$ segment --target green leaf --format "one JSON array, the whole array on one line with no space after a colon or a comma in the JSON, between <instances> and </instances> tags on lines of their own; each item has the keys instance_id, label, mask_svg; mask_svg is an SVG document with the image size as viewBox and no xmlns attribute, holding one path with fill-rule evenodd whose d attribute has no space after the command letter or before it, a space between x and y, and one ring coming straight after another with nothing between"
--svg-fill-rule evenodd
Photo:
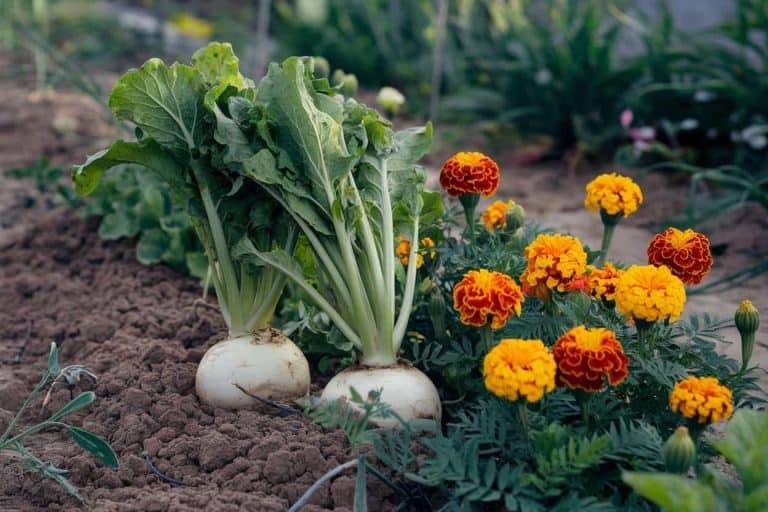
<instances>
[{"instance_id":1,"label":"green leaf","mask_svg":"<svg viewBox=\"0 0 768 512\"><path fill-rule=\"evenodd\" d=\"M188 154L191 149L202 145L206 136L203 100L206 90L203 78L197 69L178 63L168 66L160 59L154 58L145 62L141 69L128 71L116 83L109 100L109 105L118 120L129 121L138 126L146 136L154 140L164 148L178 155Z\"/></svg>"},{"instance_id":2,"label":"green leaf","mask_svg":"<svg viewBox=\"0 0 768 512\"><path fill-rule=\"evenodd\" d=\"M367 487L365 455L360 455L358 459L353 506L353 512L367 512L368 509L367 504Z\"/></svg>"},{"instance_id":3,"label":"green leaf","mask_svg":"<svg viewBox=\"0 0 768 512\"><path fill-rule=\"evenodd\" d=\"M178 196L190 197L193 193L190 185L186 182L184 170L168 151L151 139L146 139L139 142L126 142L118 139L111 147L88 157L84 164L72 166L71 173L77 193L81 195L87 195L93 192L98 185L104 172L116 166L129 163L138 164L151 169L170 185L170 192Z\"/></svg>"},{"instance_id":4,"label":"green leaf","mask_svg":"<svg viewBox=\"0 0 768 512\"><path fill-rule=\"evenodd\" d=\"M82 393L76 397L58 411L49 417L46 421L50 422L54 422L58 421L65 416L90 404L95 400L96 396L92 391L88 391Z\"/></svg>"},{"instance_id":5,"label":"green leaf","mask_svg":"<svg viewBox=\"0 0 768 512\"><path fill-rule=\"evenodd\" d=\"M213 110L215 103L228 87L233 87L239 91L245 87L246 81L239 71L239 58L235 55L231 43L211 42L207 46L196 51L192 58L194 68L198 70L206 83L213 86L205 93L204 104L209 110Z\"/></svg>"},{"instance_id":6,"label":"green leaf","mask_svg":"<svg viewBox=\"0 0 768 512\"><path fill-rule=\"evenodd\" d=\"M60 371L60 367L58 357L58 348L56 342L51 342L51 344L48 361L48 371L49 375L53 376L58 375Z\"/></svg>"},{"instance_id":7,"label":"green leaf","mask_svg":"<svg viewBox=\"0 0 768 512\"><path fill-rule=\"evenodd\" d=\"M83 429L68 425L67 424L66 429L75 441L78 444L106 466L115 468L118 467L118 459L116 454L107 441L96 435Z\"/></svg>"},{"instance_id":8,"label":"green leaf","mask_svg":"<svg viewBox=\"0 0 768 512\"><path fill-rule=\"evenodd\" d=\"M621 478L638 493L659 506L667 512L717 512L721 510L711 489L703 483L677 475L661 473L624 472Z\"/></svg>"},{"instance_id":9,"label":"green leaf","mask_svg":"<svg viewBox=\"0 0 768 512\"><path fill-rule=\"evenodd\" d=\"M170 243L169 236L163 230L155 228L144 231L139 239L136 250L139 262L146 265L151 265L163 261L165 253L169 249Z\"/></svg>"},{"instance_id":10,"label":"green leaf","mask_svg":"<svg viewBox=\"0 0 768 512\"><path fill-rule=\"evenodd\" d=\"M725 436L722 440L714 442L713 446L719 451L737 468L744 483L745 493L749 493L768 480L768 437L768 412L755 410L739 409L733 416L728 423Z\"/></svg>"},{"instance_id":11,"label":"green leaf","mask_svg":"<svg viewBox=\"0 0 768 512\"><path fill-rule=\"evenodd\" d=\"M206 276L208 271L209 263L207 256L201 252L190 252L186 254L186 263L191 275L200 279L204 279Z\"/></svg>"},{"instance_id":12,"label":"green leaf","mask_svg":"<svg viewBox=\"0 0 768 512\"><path fill-rule=\"evenodd\" d=\"M118 211L104 215L100 223L98 231L99 237L105 240L116 240L125 237L132 237L136 235L140 228L136 218L131 218L123 211Z\"/></svg>"}]
</instances>

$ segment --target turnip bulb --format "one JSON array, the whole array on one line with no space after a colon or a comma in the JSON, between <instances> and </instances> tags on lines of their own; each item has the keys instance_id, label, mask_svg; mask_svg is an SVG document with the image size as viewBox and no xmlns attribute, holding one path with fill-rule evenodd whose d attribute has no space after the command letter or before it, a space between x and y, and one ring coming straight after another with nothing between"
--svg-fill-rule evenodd
<instances>
[{"instance_id":1,"label":"turnip bulb","mask_svg":"<svg viewBox=\"0 0 768 512\"><path fill-rule=\"evenodd\" d=\"M258 401L249 395L276 401L290 401L305 396L309 393L310 375L307 360L297 346L284 333L272 328L268 328L253 333L232 338L219 342L208 350L199 364L196 377L196 392L201 401L213 406L233 409L247 407ZM248 394L244 393L238 386L242 387Z\"/></svg>"}]
</instances>

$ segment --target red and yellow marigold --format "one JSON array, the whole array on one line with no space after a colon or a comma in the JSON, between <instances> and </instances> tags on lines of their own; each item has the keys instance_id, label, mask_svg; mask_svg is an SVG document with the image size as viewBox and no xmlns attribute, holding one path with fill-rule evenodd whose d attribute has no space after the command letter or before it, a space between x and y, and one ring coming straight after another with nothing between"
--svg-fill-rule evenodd
<instances>
[{"instance_id":1,"label":"red and yellow marigold","mask_svg":"<svg viewBox=\"0 0 768 512\"><path fill-rule=\"evenodd\" d=\"M635 212L643 200L642 190L631 178L613 173L600 175L586 185L585 207L593 211L602 211L611 216L621 215L625 217Z\"/></svg>"},{"instance_id":2,"label":"red and yellow marigold","mask_svg":"<svg viewBox=\"0 0 768 512\"><path fill-rule=\"evenodd\" d=\"M450 196L457 197L462 195L475 193L490 197L496 192L500 180L499 167L490 157L478 152L459 152L454 155L443 164L440 176L440 184Z\"/></svg>"},{"instance_id":3,"label":"red and yellow marigold","mask_svg":"<svg viewBox=\"0 0 768 512\"><path fill-rule=\"evenodd\" d=\"M588 266L587 274L585 278L586 284L586 291L593 297L599 300L614 301L615 295L615 289L619 279L623 275L624 271L620 269L616 269L610 262L606 262L602 268L597 268L593 266Z\"/></svg>"},{"instance_id":4,"label":"red and yellow marigold","mask_svg":"<svg viewBox=\"0 0 768 512\"><path fill-rule=\"evenodd\" d=\"M657 266L666 266L679 278L686 284L699 284L703 278L710 270L713 264L709 240L704 234L688 229L682 231L670 226L665 232L656 235L650 243L647 250L649 264Z\"/></svg>"},{"instance_id":5,"label":"red and yellow marigold","mask_svg":"<svg viewBox=\"0 0 768 512\"><path fill-rule=\"evenodd\" d=\"M485 385L487 389L496 395L514 401L522 398L530 402L536 402L542 399L545 392L551 392L555 387L556 364L553 355L541 340L504 339L485 356L483 364L483 372Z\"/></svg>"},{"instance_id":6,"label":"red and yellow marigold","mask_svg":"<svg viewBox=\"0 0 768 512\"><path fill-rule=\"evenodd\" d=\"M460 314L461 323L479 327L486 325L490 318L492 328L497 329L503 327L510 317L520 315L524 298L520 288L511 277L498 272L482 269L467 272L461 281L455 285L453 292L454 307Z\"/></svg>"},{"instance_id":7,"label":"red and yellow marigold","mask_svg":"<svg viewBox=\"0 0 768 512\"><path fill-rule=\"evenodd\" d=\"M600 391L606 387L606 379L612 385L618 385L628 376L628 359L624 353L623 348L613 332L604 328L587 328L582 325L574 328L567 332L559 338L553 347L553 353L558 368L557 379L557 385L592 392Z\"/></svg>"},{"instance_id":8,"label":"red and yellow marigold","mask_svg":"<svg viewBox=\"0 0 768 512\"><path fill-rule=\"evenodd\" d=\"M585 273L587 256L579 240L571 236L558 234L540 234L525 248L525 255L527 259L527 267L520 277L525 294L534 296L544 301L549 300L552 290L563 292L570 290L573 281L580 278Z\"/></svg>"},{"instance_id":9,"label":"red and yellow marigold","mask_svg":"<svg viewBox=\"0 0 768 512\"><path fill-rule=\"evenodd\" d=\"M671 273L667 267L643 266L635 265L626 270L619 279L615 291L615 301L616 309L627 317L648 322L663 320L674 322L682 314L686 300L686 293L682 281Z\"/></svg>"},{"instance_id":10,"label":"red and yellow marigold","mask_svg":"<svg viewBox=\"0 0 768 512\"><path fill-rule=\"evenodd\" d=\"M700 423L714 423L730 417L734 411L732 392L729 388L720 384L717 378L711 377L699 377L691 376L677 383L669 397L670 408L675 412L689 419L695 419Z\"/></svg>"}]
</instances>

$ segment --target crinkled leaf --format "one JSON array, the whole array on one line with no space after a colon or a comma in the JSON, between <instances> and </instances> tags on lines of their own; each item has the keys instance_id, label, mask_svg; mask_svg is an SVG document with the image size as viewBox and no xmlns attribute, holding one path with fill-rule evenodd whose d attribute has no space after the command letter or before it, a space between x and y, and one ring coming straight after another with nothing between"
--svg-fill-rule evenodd
<instances>
[{"instance_id":1,"label":"crinkled leaf","mask_svg":"<svg viewBox=\"0 0 768 512\"><path fill-rule=\"evenodd\" d=\"M140 227L137 219L129 216L121 209L121 210L107 214L102 219L98 231L100 238L107 240L114 240L126 237L134 237L139 231Z\"/></svg>"},{"instance_id":2,"label":"crinkled leaf","mask_svg":"<svg viewBox=\"0 0 768 512\"><path fill-rule=\"evenodd\" d=\"M326 108L331 108L328 96L318 99L310 84L304 72L304 66L299 58L293 57L286 60L282 66L271 64L268 75L260 83L257 98L267 104L268 116L274 127L275 141L288 155L293 164L300 171L300 176L311 184L313 196L326 211L330 208L332 190L337 182L351 171L356 159L348 154L340 119L317 107L320 100Z\"/></svg>"},{"instance_id":3,"label":"crinkled leaf","mask_svg":"<svg viewBox=\"0 0 768 512\"><path fill-rule=\"evenodd\" d=\"M140 69L129 71L119 79L113 90L109 100L109 105L118 120L130 121L139 127L147 137L153 139L164 148L178 155L187 155L191 149L203 145L206 135L204 124L206 112L203 106L203 100L206 90L202 76L197 69L177 63L167 67L161 59L153 58L144 63Z\"/></svg>"},{"instance_id":4,"label":"crinkled leaf","mask_svg":"<svg viewBox=\"0 0 768 512\"><path fill-rule=\"evenodd\" d=\"M164 256L170 245L170 241L168 235L161 229L154 228L143 232L137 244L137 258L140 263L147 265L158 263L164 260Z\"/></svg>"},{"instance_id":5,"label":"crinkled leaf","mask_svg":"<svg viewBox=\"0 0 768 512\"><path fill-rule=\"evenodd\" d=\"M242 90L247 82L239 70L239 58L235 55L230 43L212 42L207 46L196 51L192 58L194 66L200 73L204 81L211 86L205 94L204 104L209 110L213 110L215 103L228 87L232 87L238 91Z\"/></svg>"},{"instance_id":6,"label":"crinkled leaf","mask_svg":"<svg viewBox=\"0 0 768 512\"><path fill-rule=\"evenodd\" d=\"M638 493L668 512L717 512L721 509L711 488L703 483L698 481L689 479L679 475L664 473L654 473L624 472L621 478Z\"/></svg>"},{"instance_id":7,"label":"crinkled leaf","mask_svg":"<svg viewBox=\"0 0 768 512\"><path fill-rule=\"evenodd\" d=\"M83 165L73 166L71 172L77 193L81 195L87 195L93 192L98 185L104 172L116 166L128 163L139 164L152 170L162 179L169 184L169 192L178 198L189 198L194 194L190 185L186 182L184 170L173 156L156 142L150 139L146 139L139 142L127 142L120 140L115 141L110 148L101 151L89 157Z\"/></svg>"},{"instance_id":8,"label":"crinkled leaf","mask_svg":"<svg viewBox=\"0 0 768 512\"><path fill-rule=\"evenodd\" d=\"M211 107L216 120L216 127L214 131L214 140L226 148L226 150L223 155L223 163L227 164L235 162L241 162L253 155L253 151L246 136L235 122L224 114L215 102Z\"/></svg>"},{"instance_id":9,"label":"crinkled leaf","mask_svg":"<svg viewBox=\"0 0 768 512\"><path fill-rule=\"evenodd\" d=\"M96 435L83 429L68 425L67 424L66 429L75 441L78 444L106 466L115 468L118 467L118 459L116 454L107 441Z\"/></svg>"}]
</instances>

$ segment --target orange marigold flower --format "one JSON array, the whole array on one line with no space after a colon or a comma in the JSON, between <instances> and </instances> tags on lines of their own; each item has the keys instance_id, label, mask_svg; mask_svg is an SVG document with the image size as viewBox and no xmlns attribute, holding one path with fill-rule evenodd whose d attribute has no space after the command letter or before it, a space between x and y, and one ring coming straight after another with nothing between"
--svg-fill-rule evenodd
<instances>
[{"instance_id":1,"label":"orange marigold flower","mask_svg":"<svg viewBox=\"0 0 768 512\"><path fill-rule=\"evenodd\" d=\"M567 332L558 339L553 348L554 357L558 367L557 380L557 386L567 385L570 389L580 389L590 392L600 391L605 388L605 376L611 385L618 385L628 376L628 358L624 353L623 348L613 332L604 328L595 328L589 329L582 325L574 328Z\"/></svg>"},{"instance_id":2,"label":"orange marigold flower","mask_svg":"<svg viewBox=\"0 0 768 512\"><path fill-rule=\"evenodd\" d=\"M436 253L433 249L435 245L434 241L428 237L420 239L420 246L416 256L417 260L416 267L421 268L425 261L424 257L428 255L430 259L435 259ZM395 252L400 259L403 265L408 265L411 248L411 242L403 237L400 237Z\"/></svg>"},{"instance_id":3,"label":"orange marigold flower","mask_svg":"<svg viewBox=\"0 0 768 512\"><path fill-rule=\"evenodd\" d=\"M507 225L506 215L508 210L516 203L512 200L506 202L499 200L497 200L489 206L482 214L481 219L489 231L493 231L499 228L505 228Z\"/></svg>"},{"instance_id":4,"label":"orange marigold flower","mask_svg":"<svg viewBox=\"0 0 768 512\"><path fill-rule=\"evenodd\" d=\"M496 395L513 401L523 398L530 402L537 402L542 398L545 392L551 392L555 387L556 364L553 355L541 340L504 339L485 356L483 364L483 372L485 385L487 389Z\"/></svg>"},{"instance_id":5,"label":"orange marigold flower","mask_svg":"<svg viewBox=\"0 0 768 512\"><path fill-rule=\"evenodd\" d=\"M643 266L634 265L627 269L619 279L615 291L615 301L617 310L623 314L636 320L651 322L659 320L667 320L672 323L682 314L686 299L686 293L682 281L671 273L667 267Z\"/></svg>"},{"instance_id":6,"label":"orange marigold flower","mask_svg":"<svg viewBox=\"0 0 768 512\"><path fill-rule=\"evenodd\" d=\"M544 301L548 300L553 289L562 292L570 290L573 281L581 277L585 273L587 256L579 240L571 236L558 234L540 234L525 248L525 255L528 261L526 269L521 276L524 292L529 295L533 295Z\"/></svg>"},{"instance_id":7,"label":"orange marigold flower","mask_svg":"<svg viewBox=\"0 0 768 512\"><path fill-rule=\"evenodd\" d=\"M600 175L586 185L585 207L593 211L603 211L607 214L612 216L621 214L624 218L635 212L643 200L642 192L639 186L630 178L613 173Z\"/></svg>"},{"instance_id":8,"label":"orange marigold flower","mask_svg":"<svg viewBox=\"0 0 768 512\"><path fill-rule=\"evenodd\" d=\"M734 409L731 390L720 384L717 378L711 377L699 377L691 376L677 383L669 397L669 402L671 410L689 419L697 419L699 423L714 423L731 416Z\"/></svg>"},{"instance_id":9,"label":"orange marigold flower","mask_svg":"<svg viewBox=\"0 0 768 512\"><path fill-rule=\"evenodd\" d=\"M657 266L667 266L675 276L679 277L685 284L699 284L703 278L710 270L713 264L713 260L710 250L710 241L704 234L696 232L690 229L683 231L671 227L662 233L656 235L650 243L647 250L649 264Z\"/></svg>"},{"instance_id":10,"label":"orange marigold flower","mask_svg":"<svg viewBox=\"0 0 768 512\"><path fill-rule=\"evenodd\" d=\"M509 318L515 315L520 315L524 298L519 287L510 276L497 272L483 269L468 271L461 280L453 289L454 308L460 312L462 324L480 327L486 325L489 316L492 317L491 327L495 329L503 327Z\"/></svg>"},{"instance_id":11,"label":"orange marigold flower","mask_svg":"<svg viewBox=\"0 0 768 512\"><path fill-rule=\"evenodd\" d=\"M615 288L618 282L619 278L623 275L624 271L620 269L616 269L610 262L605 262L603 268L599 269L593 266L588 266L588 273L586 277L586 289L591 296L599 300L613 301L615 297Z\"/></svg>"},{"instance_id":12,"label":"orange marigold flower","mask_svg":"<svg viewBox=\"0 0 768 512\"><path fill-rule=\"evenodd\" d=\"M454 155L443 164L440 176L440 184L450 196L456 197L470 193L477 193L489 197L495 193L498 187L500 179L498 165L490 158L480 152L459 152Z\"/></svg>"}]
</instances>

